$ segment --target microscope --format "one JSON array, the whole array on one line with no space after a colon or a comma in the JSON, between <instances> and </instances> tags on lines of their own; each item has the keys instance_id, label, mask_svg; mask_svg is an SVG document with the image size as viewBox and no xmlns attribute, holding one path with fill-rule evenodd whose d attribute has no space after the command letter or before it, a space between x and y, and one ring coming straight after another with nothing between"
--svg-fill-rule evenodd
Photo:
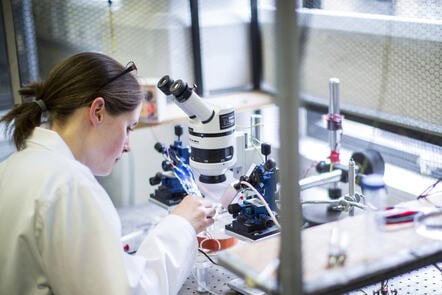
<instances>
[{"instance_id":1,"label":"microscope","mask_svg":"<svg viewBox=\"0 0 442 295\"><path fill-rule=\"evenodd\" d=\"M196 185L192 169L199 173L199 182L210 184L223 183L226 179L225 172L236 162L235 145L235 114L233 108L229 107L224 108L206 103L182 80L173 81L167 74L158 81L157 86L164 94L173 96L176 104L189 116L188 132L189 140L189 146L184 146L180 138L183 133L183 128L179 125L175 125L175 133L177 140L167 148L164 144L156 143L154 148L166 158L161 164L163 172L159 172L148 180L151 186L161 184L150 197L152 201L164 207L176 206L188 193L204 197Z\"/></svg>"},{"instance_id":2,"label":"microscope","mask_svg":"<svg viewBox=\"0 0 442 295\"><path fill-rule=\"evenodd\" d=\"M246 187L246 183L256 191L239 202L228 206L228 210L235 220L230 224L224 226L228 231L254 240L278 232L279 228L275 225L276 220L276 200L278 177L278 170L274 161L267 156L272 152L269 144L261 144L261 152L265 157L265 162L257 165L256 148L255 144L250 144L245 135L235 131L235 113L232 107L222 107L210 104L202 100L188 84L181 80L174 81L167 74L158 81L157 86L165 95L172 95L177 106L181 108L189 117L188 129L190 152L188 165L199 174L199 181L203 184L220 184L226 182L226 174L228 170L232 171L233 177L241 180L234 186L237 191L250 193L251 189ZM176 183L162 176L162 185L169 188L165 191L170 192ZM253 126L259 125L259 118L255 116L252 120ZM152 197L154 199L161 194L161 186ZM181 197L182 191L178 191L173 203ZM259 131L256 129L251 131L251 137ZM241 175L251 166L247 175ZM150 183L159 183L158 179ZM263 199L258 198L257 194L261 195ZM171 199L171 193L166 197ZM180 159L185 163L187 159ZM259 159L261 163L262 155ZM178 146L175 142L174 147Z\"/></svg>"},{"instance_id":3,"label":"microscope","mask_svg":"<svg viewBox=\"0 0 442 295\"><path fill-rule=\"evenodd\" d=\"M226 180L225 172L236 163L235 138L235 113L233 107L222 107L210 104L202 100L194 90L185 82L181 80L175 81L165 74L157 83L157 87L166 95L172 95L175 99L175 103L189 116L188 130L189 136L190 154L189 165L199 173L199 181L202 183L212 184L221 183Z\"/></svg>"}]
</instances>

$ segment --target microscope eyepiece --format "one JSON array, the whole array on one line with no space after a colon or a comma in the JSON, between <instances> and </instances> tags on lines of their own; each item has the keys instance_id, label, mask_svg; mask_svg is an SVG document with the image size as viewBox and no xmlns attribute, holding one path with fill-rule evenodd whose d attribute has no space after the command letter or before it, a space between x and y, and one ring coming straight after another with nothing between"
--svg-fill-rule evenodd
<instances>
[{"instance_id":1,"label":"microscope eyepiece","mask_svg":"<svg viewBox=\"0 0 442 295\"><path fill-rule=\"evenodd\" d=\"M189 99L189 98L193 93L192 88L188 87L188 83L181 81L183 80L176 80L170 87L170 91L176 99L178 102L183 103Z\"/></svg>"},{"instance_id":2,"label":"microscope eyepiece","mask_svg":"<svg viewBox=\"0 0 442 295\"><path fill-rule=\"evenodd\" d=\"M178 81L174 81L170 86L170 92L175 96L180 95L183 91L187 85L187 83L186 83L181 80L176 80Z\"/></svg>"},{"instance_id":3,"label":"microscope eyepiece","mask_svg":"<svg viewBox=\"0 0 442 295\"><path fill-rule=\"evenodd\" d=\"M171 89L171 85L175 82L168 76L170 75L165 75L158 81L157 86L164 94L169 95L171 94L170 87Z\"/></svg>"}]
</instances>

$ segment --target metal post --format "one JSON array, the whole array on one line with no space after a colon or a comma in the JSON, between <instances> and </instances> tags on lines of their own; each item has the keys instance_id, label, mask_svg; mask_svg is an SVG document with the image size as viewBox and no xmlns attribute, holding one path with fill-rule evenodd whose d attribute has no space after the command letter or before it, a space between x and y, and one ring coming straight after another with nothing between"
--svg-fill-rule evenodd
<instances>
[{"instance_id":1,"label":"metal post","mask_svg":"<svg viewBox=\"0 0 442 295\"><path fill-rule=\"evenodd\" d=\"M302 294L302 255L301 238L302 216L300 201L298 156L298 92L299 50L295 0L289 1L277 1L276 20L276 42L275 46L277 65L277 102L279 106L280 118L280 151L281 213L281 239L279 279L280 294Z\"/></svg>"},{"instance_id":2,"label":"metal post","mask_svg":"<svg viewBox=\"0 0 442 295\"><path fill-rule=\"evenodd\" d=\"M4 19L5 39L6 39L9 67L11 79L11 90L14 100L14 104L19 104L22 102L20 97L18 91L20 87L19 66L17 56L17 52L15 36L15 30L14 26L12 8L11 1L7 0L2 0L2 7Z\"/></svg>"},{"instance_id":3,"label":"metal post","mask_svg":"<svg viewBox=\"0 0 442 295\"><path fill-rule=\"evenodd\" d=\"M258 91L261 87L260 82L261 84L262 66L262 47L260 31L258 19L258 0L250 0L251 14L250 32L251 40L251 61L252 71L253 89Z\"/></svg>"},{"instance_id":4,"label":"metal post","mask_svg":"<svg viewBox=\"0 0 442 295\"><path fill-rule=\"evenodd\" d=\"M199 6L198 8L199 0L190 0L191 25L192 42L193 56L193 64L195 79L195 83L198 87L194 90L201 96L205 95L204 94L204 86L202 66L201 46L200 37L199 11Z\"/></svg>"}]
</instances>

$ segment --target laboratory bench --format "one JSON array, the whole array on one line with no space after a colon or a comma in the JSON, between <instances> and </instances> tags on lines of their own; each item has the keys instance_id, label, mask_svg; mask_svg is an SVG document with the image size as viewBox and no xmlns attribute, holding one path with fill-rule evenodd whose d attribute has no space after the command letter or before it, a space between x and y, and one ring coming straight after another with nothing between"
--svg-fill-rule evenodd
<instances>
[{"instance_id":1,"label":"laboratory bench","mask_svg":"<svg viewBox=\"0 0 442 295\"><path fill-rule=\"evenodd\" d=\"M389 287L392 295L413 294L442 294L442 240L430 239L416 233L415 227L410 223L386 230L377 235L379 242L372 241L375 235L364 234L368 229L366 215L359 215L302 230L303 250L303 277L305 294L381 294L375 292L383 281ZM183 295L190 294L238 294L227 285L233 280L246 277L253 280L272 261L276 260L279 247L279 235L255 242L241 241L232 247L209 255L216 264L211 263L206 257L209 266L207 272L207 281L209 292L201 292L193 274L189 275L179 293ZM142 205L118 209L123 228L123 236L128 237L127 242L131 249L136 249L148 230L169 212L151 201ZM327 267L329 256L331 234L336 229L347 237L346 256L345 263L337 267ZM430 202L425 200L406 202L399 205L413 208L424 208L433 203L442 203L442 195L430 199ZM265 288L276 282L276 276L274 272L271 277L266 279Z\"/></svg>"},{"instance_id":2,"label":"laboratory bench","mask_svg":"<svg viewBox=\"0 0 442 295\"><path fill-rule=\"evenodd\" d=\"M385 226L379 229L375 223L373 216L366 214L361 214L356 216L351 216L335 221L307 228L301 231L302 244L303 286L304 294L314 295L325 294L344 294L355 291L350 294L364 294L363 289L368 286L382 282L401 281L403 277L410 276L406 282L408 286L415 289L410 293L396 293L399 294L442 294L442 274L440 264L442 260L442 236L437 239L433 239L417 233L417 228L413 222ZM276 272L264 278L260 275L266 267L278 259L280 236L252 243L239 245L226 250L219 254L219 262L228 269L241 276L247 277L263 288L271 290L276 284ZM427 227L435 229L430 235L442 235L441 220L442 193L434 196L419 200L400 203L396 207L408 211L422 211L428 213L437 210L437 216ZM420 279L429 272L435 275L430 279ZM329 264L340 260L342 263ZM261 257L258 262L255 257Z\"/></svg>"}]
</instances>

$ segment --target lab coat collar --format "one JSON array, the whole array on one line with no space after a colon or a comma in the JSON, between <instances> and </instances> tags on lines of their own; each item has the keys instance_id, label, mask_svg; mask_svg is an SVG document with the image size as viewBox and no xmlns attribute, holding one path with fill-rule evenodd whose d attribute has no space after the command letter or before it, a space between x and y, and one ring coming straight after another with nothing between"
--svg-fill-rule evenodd
<instances>
[{"instance_id":1,"label":"lab coat collar","mask_svg":"<svg viewBox=\"0 0 442 295\"><path fill-rule=\"evenodd\" d=\"M33 132L31 136L27 139L26 144L26 148L30 148L41 147L48 150L58 153L62 154L72 159L76 159L75 158L71 150L58 133L52 130L41 127L36 127Z\"/></svg>"}]
</instances>

